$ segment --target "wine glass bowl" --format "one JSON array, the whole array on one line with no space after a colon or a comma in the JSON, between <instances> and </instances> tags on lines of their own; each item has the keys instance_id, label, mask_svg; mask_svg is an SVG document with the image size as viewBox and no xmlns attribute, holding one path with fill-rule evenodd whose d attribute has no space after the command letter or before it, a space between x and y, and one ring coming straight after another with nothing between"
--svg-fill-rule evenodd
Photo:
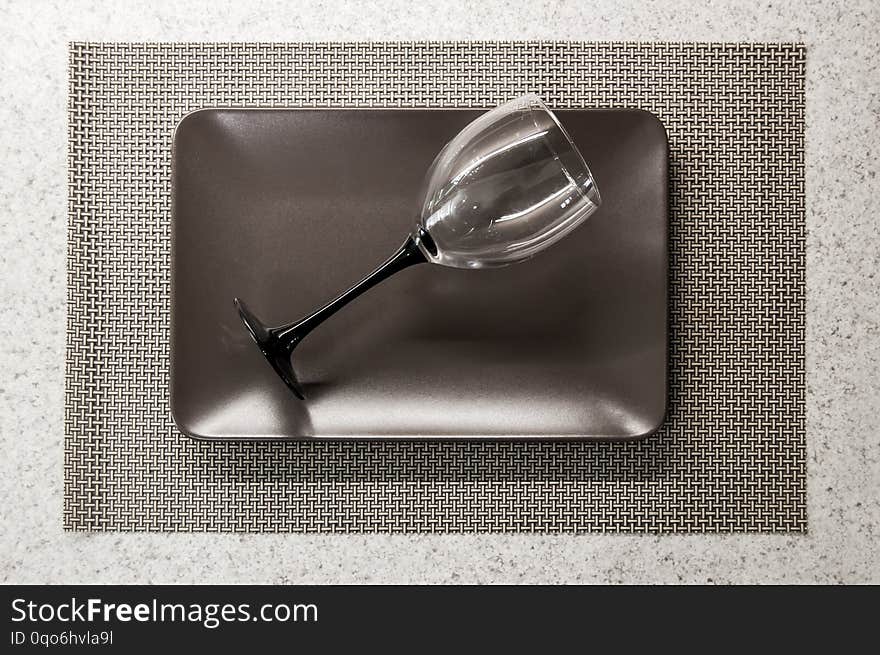
<instances>
[{"instance_id":1,"label":"wine glass bowl","mask_svg":"<svg viewBox=\"0 0 880 655\"><path fill-rule=\"evenodd\" d=\"M447 144L437 156L427 174L419 225L433 240L436 252L424 252L431 262L458 268L478 268L502 266L525 260L563 238L593 213L602 204L599 192L588 166L559 121L534 93L509 102L481 116L467 126Z\"/></svg>"},{"instance_id":2,"label":"wine glass bowl","mask_svg":"<svg viewBox=\"0 0 880 655\"><path fill-rule=\"evenodd\" d=\"M558 119L535 94L527 94L485 113L461 130L438 154L426 175L421 212L414 230L395 253L365 278L303 319L275 327L266 327L241 299L234 298L235 305L251 337L281 379L296 396L303 399L305 394L290 359L295 348L312 330L358 296L395 273L415 264L430 263L451 267L479 269L503 266L526 260L565 237L599 208L602 199L588 166Z\"/></svg>"}]
</instances>

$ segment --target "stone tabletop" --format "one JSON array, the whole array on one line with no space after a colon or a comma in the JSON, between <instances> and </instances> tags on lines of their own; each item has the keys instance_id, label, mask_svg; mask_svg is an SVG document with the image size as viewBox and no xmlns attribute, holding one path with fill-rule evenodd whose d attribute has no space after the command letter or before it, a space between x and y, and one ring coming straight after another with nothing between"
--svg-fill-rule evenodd
<instances>
[{"instance_id":1,"label":"stone tabletop","mask_svg":"<svg viewBox=\"0 0 880 655\"><path fill-rule=\"evenodd\" d=\"M396 1L304 3L299 11L290 2L105 2L1 0L0 5L0 152L3 166L0 193L1 284L3 292L0 409L4 454L0 482L4 531L0 537L0 579L7 583L122 583L545 582L880 582L880 385L876 374L880 360L880 163L880 59L876 46L880 7L875 1L647 2L643 0L428 2ZM223 41L450 40L454 39L689 41L798 41L807 44L807 406L809 534L794 536L613 536L532 536L524 535L390 536L65 533L61 528L66 274L66 70L68 41Z\"/></svg>"}]
</instances>

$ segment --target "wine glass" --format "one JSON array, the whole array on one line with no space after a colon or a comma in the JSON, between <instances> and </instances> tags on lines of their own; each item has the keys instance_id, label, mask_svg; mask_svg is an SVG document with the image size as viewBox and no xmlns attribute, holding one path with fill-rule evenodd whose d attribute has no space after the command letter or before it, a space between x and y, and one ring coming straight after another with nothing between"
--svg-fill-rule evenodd
<instances>
[{"instance_id":1,"label":"wine glass","mask_svg":"<svg viewBox=\"0 0 880 655\"><path fill-rule=\"evenodd\" d=\"M395 273L415 264L429 263L458 268L498 267L526 260L566 236L599 208L601 200L595 181L585 161L556 117L535 94L526 94L481 115L462 130L440 151L427 173L421 211L415 228L396 252L361 281L307 317L285 325L267 328L238 297L234 301L242 320L264 356L295 395L304 400L304 393L290 361L294 349L312 330L358 296Z\"/></svg>"}]
</instances>

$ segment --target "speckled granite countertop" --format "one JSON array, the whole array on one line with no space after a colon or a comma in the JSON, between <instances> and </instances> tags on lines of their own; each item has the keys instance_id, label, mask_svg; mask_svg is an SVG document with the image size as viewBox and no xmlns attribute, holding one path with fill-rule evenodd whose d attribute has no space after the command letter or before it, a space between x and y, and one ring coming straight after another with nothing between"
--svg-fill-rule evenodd
<instances>
[{"instance_id":1,"label":"speckled granite countertop","mask_svg":"<svg viewBox=\"0 0 880 655\"><path fill-rule=\"evenodd\" d=\"M159 583L502 582L880 582L880 386L876 374L880 360L880 163L880 60L875 43L880 7L874 0L847 2L759 2L604 0L597 2L319 2L296 9L288 2L133 2L121 3L0 1L0 112L2 275L2 377L0 381L0 417L4 454L0 483L4 529L0 543L3 582ZM65 322L67 40L260 41L494 39L801 41L808 45L807 118L808 325L807 332L809 536L353 536L165 534L69 534L61 531Z\"/></svg>"}]
</instances>

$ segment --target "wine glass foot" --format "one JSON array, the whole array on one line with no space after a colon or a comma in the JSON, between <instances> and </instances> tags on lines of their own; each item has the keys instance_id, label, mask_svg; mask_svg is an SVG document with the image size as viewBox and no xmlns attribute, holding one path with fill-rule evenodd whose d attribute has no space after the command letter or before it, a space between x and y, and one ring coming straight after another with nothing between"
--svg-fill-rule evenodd
<instances>
[{"instance_id":1,"label":"wine glass foot","mask_svg":"<svg viewBox=\"0 0 880 655\"><path fill-rule=\"evenodd\" d=\"M257 346L278 375L298 398L304 400L305 396L302 388L293 369L291 361L291 349L288 343L283 343L277 336L272 328L267 328L249 309L241 299L235 297L234 302L240 317Z\"/></svg>"}]
</instances>

